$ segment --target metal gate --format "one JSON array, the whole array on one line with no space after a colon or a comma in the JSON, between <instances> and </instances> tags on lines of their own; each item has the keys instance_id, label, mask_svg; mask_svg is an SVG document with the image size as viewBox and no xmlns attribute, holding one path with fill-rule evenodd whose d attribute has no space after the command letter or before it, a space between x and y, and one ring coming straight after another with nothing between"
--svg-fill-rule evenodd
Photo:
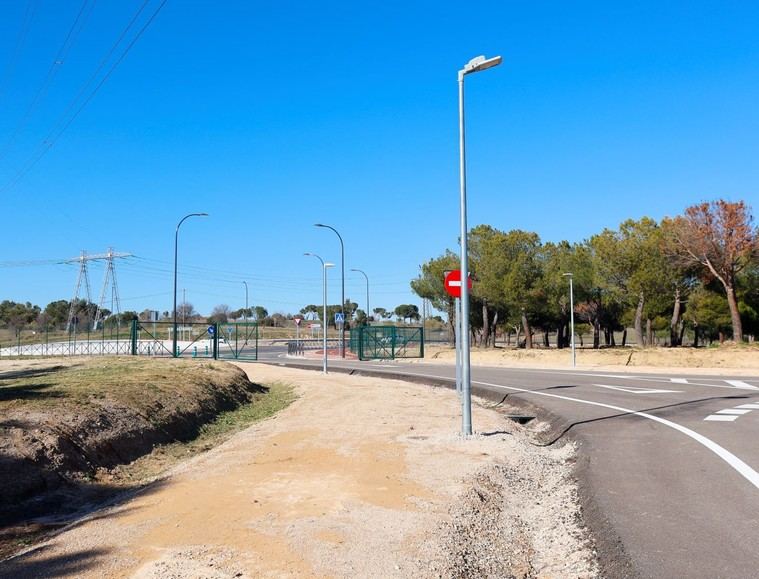
<instances>
[{"instance_id":1,"label":"metal gate","mask_svg":"<svg viewBox=\"0 0 759 579\"><path fill-rule=\"evenodd\" d=\"M356 329L351 330L350 339L350 349L361 360L392 359L401 358L424 358L424 331L422 327L370 326L363 326Z\"/></svg>"},{"instance_id":2,"label":"metal gate","mask_svg":"<svg viewBox=\"0 0 759 579\"><path fill-rule=\"evenodd\" d=\"M217 347L216 343L217 325L205 323L177 323L176 328L176 348L174 352L174 322L143 322L135 319L132 324L131 343L131 354L164 357L183 357L216 358Z\"/></svg>"},{"instance_id":3,"label":"metal gate","mask_svg":"<svg viewBox=\"0 0 759 579\"><path fill-rule=\"evenodd\" d=\"M183 357L225 359L258 360L258 325L254 323L228 323L224 324L192 323L176 324L176 347L174 351L174 322L144 322L136 320L132 324L130 354L135 355L143 355L165 357Z\"/></svg>"},{"instance_id":4,"label":"metal gate","mask_svg":"<svg viewBox=\"0 0 759 579\"><path fill-rule=\"evenodd\" d=\"M217 349L217 358L222 359L257 360L258 346L258 323L248 322L246 323L218 324Z\"/></svg>"}]
</instances>

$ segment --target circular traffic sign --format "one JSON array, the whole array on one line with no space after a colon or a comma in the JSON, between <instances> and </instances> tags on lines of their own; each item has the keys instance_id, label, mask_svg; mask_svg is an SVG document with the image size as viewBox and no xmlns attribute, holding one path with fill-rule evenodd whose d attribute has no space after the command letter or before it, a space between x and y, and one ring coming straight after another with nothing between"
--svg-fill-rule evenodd
<instances>
[{"instance_id":1,"label":"circular traffic sign","mask_svg":"<svg viewBox=\"0 0 759 579\"><path fill-rule=\"evenodd\" d=\"M214 335L215 331L215 330L214 326L209 326L207 329L208 334L210 335Z\"/></svg>"},{"instance_id":2,"label":"circular traffic sign","mask_svg":"<svg viewBox=\"0 0 759 579\"><path fill-rule=\"evenodd\" d=\"M461 270L452 270L446 274L444 281L444 286L447 293L453 297L457 298L461 298L461 288L462 284L461 277ZM468 279L468 288L472 290L472 281L470 276Z\"/></svg>"}]
</instances>

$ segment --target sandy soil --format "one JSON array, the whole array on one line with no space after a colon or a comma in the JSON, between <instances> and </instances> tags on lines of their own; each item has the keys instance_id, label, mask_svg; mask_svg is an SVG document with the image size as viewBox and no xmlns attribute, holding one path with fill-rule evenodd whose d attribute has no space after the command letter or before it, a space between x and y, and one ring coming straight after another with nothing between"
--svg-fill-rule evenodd
<instances>
[{"instance_id":1,"label":"sandy soil","mask_svg":"<svg viewBox=\"0 0 759 579\"><path fill-rule=\"evenodd\" d=\"M578 349L576 354L577 368L589 370L646 373L683 373L687 368L702 374L759 375L759 347L726 346L716 348L699 349L687 348L655 348L647 349L621 348L594 350L590 349ZM564 369L571 367L571 351L567 349L481 349L473 348L471 352L471 363L484 366L504 366L525 368ZM425 346L425 359L407 361L418 363L455 363L455 352L452 347Z\"/></svg>"},{"instance_id":2,"label":"sandy soil","mask_svg":"<svg viewBox=\"0 0 759 579\"><path fill-rule=\"evenodd\" d=\"M473 412L477 436L465 441L456 434L460 422L457 396L449 390L373 378L311 372L254 364L242 365L255 383L285 380L296 385L300 398L279 415L242 432L218 448L185 463L144 493L73 526L33 551L0 566L1 576L116 577L162 578L181 577L474 577L592 577L597 574L591 545L582 526L572 474L574 447L544 448L530 445L521 429L494 410L477 403Z\"/></svg>"}]
</instances>

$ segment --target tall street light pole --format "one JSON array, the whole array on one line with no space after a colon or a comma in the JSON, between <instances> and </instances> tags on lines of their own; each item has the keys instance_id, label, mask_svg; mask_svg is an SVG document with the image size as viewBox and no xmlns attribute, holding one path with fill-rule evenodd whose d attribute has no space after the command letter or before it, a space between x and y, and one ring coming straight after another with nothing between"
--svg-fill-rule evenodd
<instances>
[{"instance_id":1,"label":"tall street light pole","mask_svg":"<svg viewBox=\"0 0 759 579\"><path fill-rule=\"evenodd\" d=\"M470 350L469 335L469 288L467 212L466 193L465 131L464 114L464 76L496 66L501 63L502 58L498 56L488 59L483 56L478 56L469 61L458 73L459 97L460 163L460 232L461 300L461 359L462 367L461 371L463 395L462 414L462 435L467 436L472 434L471 403Z\"/></svg>"},{"instance_id":2,"label":"tall street light pole","mask_svg":"<svg viewBox=\"0 0 759 579\"><path fill-rule=\"evenodd\" d=\"M244 322L247 326L247 322L248 300L248 285L246 281L241 281L244 285L245 289L245 303L244 318Z\"/></svg>"},{"instance_id":3,"label":"tall street light pole","mask_svg":"<svg viewBox=\"0 0 759 579\"><path fill-rule=\"evenodd\" d=\"M565 273L562 275L569 278L570 296L570 318L571 340L572 363L572 367L576 367L576 351L575 340L574 317L573 292L573 273Z\"/></svg>"},{"instance_id":4,"label":"tall street light pole","mask_svg":"<svg viewBox=\"0 0 759 579\"><path fill-rule=\"evenodd\" d=\"M354 268L349 271L359 272L365 277L366 283L366 322L369 326L369 311L370 313L369 306L369 280L367 274L363 270Z\"/></svg>"},{"instance_id":5,"label":"tall street light pole","mask_svg":"<svg viewBox=\"0 0 759 579\"><path fill-rule=\"evenodd\" d=\"M185 220L194 216L208 216L208 213L191 213L182 218L177 225L175 232L174 263L173 305L173 342L172 357L178 357L177 346L177 275L178 253L178 236L180 227Z\"/></svg>"},{"instance_id":6,"label":"tall street light pole","mask_svg":"<svg viewBox=\"0 0 759 579\"><path fill-rule=\"evenodd\" d=\"M334 227L324 224L318 223L314 226L332 230L337 236L340 242L341 248L341 312L343 320L340 333L341 333L340 345L341 357L344 358L346 354L345 349L345 313L344 309L345 299L345 272L344 245L343 240L339 232Z\"/></svg>"},{"instance_id":7,"label":"tall street light pole","mask_svg":"<svg viewBox=\"0 0 759 579\"><path fill-rule=\"evenodd\" d=\"M323 281L323 321L324 325L323 330L323 373L328 374L328 362L327 339L327 329L328 325L327 312L327 269L335 265L331 263L325 263L324 260L318 255L306 251L305 256L312 256L318 259L322 265Z\"/></svg>"}]
</instances>

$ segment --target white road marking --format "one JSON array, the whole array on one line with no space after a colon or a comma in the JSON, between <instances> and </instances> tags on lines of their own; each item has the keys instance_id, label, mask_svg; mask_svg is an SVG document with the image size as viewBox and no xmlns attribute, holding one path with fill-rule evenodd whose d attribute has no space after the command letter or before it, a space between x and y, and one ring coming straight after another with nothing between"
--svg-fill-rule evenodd
<instances>
[{"instance_id":1,"label":"white road marking","mask_svg":"<svg viewBox=\"0 0 759 579\"><path fill-rule=\"evenodd\" d=\"M727 415L732 415L741 416L752 411L749 409L740 409L737 408L733 409L725 409L717 411L716 414Z\"/></svg>"},{"instance_id":2,"label":"white road marking","mask_svg":"<svg viewBox=\"0 0 759 579\"><path fill-rule=\"evenodd\" d=\"M478 381L472 381L477 384L529 394L537 395L605 408L638 416L657 422L684 434L702 445L715 454L759 490L759 473L739 458L720 445L708 438L686 427L660 417L626 408L608 404L549 393L520 388ZM422 374L414 374L415 376L426 377L450 381L451 377Z\"/></svg>"},{"instance_id":3,"label":"white road marking","mask_svg":"<svg viewBox=\"0 0 759 579\"><path fill-rule=\"evenodd\" d=\"M745 404L737 406L736 408L742 408L754 410L759 410L759 404L755 404L749 403L750 404Z\"/></svg>"},{"instance_id":4,"label":"white road marking","mask_svg":"<svg viewBox=\"0 0 759 579\"><path fill-rule=\"evenodd\" d=\"M677 393L682 392L679 390L673 390L653 389L636 387L626 386L628 387L623 387L611 385L595 384L595 386L610 389L636 394L646 394L669 393Z\"/></svg>"},{"instance_id":5,"label":"white road marking","mask_svg":"<svg viewBox=\"0 0 759 579\"><path fill-rule=\"evenodd\" d=\"M754 386L747 383L743 381L737 380L725 380L725 382L732 386L736 388L756 390L759 390L759 387Z\"/></svg>"},{"instance_id":6,"label":"white road marking","mask_svg":"<svg viewBox=\"0 0 759 579\"><path fill-rule=\"evenodd\" d=\"M647 382L658 382L671 383L671 378L665 377L634 375L615 375L595 373L571 371L536 370L530 369L517 369L532 373L571 376L587 376L597 378L610 378L632 380ZM687 382L691 386L698 386L727 389L742 388L759 390L759 388L741 381L732 381L733 382L739 382L743 386L720 384L693 382ZM698 379L711 379L707 375ZM715 380L725 382L732 382L725 380L721 380L715 377ZM499 367L490 367L493 369L504 369Z\"/></svg>"},{"instance_id":7,"label":"white road marking","mask_svg":"<svg viewBox=\"0 0 759 579\"><path fill-rule=\"evenodd\" d=\"M703 419L706 421L728 421L732 422L738 418L738 416L732 415L718 415L710 415Z\"/></svg>"},{"instance_id":8,"label":"white road marking","mask_svg":"<svg viewBox=\"0 0 759 579\"><path fill-rule=\"evenodd\" d=\"M671 378L670 381L674 383L688 384L688 380L684 378Z\"/></svg>"}]
</instances>

